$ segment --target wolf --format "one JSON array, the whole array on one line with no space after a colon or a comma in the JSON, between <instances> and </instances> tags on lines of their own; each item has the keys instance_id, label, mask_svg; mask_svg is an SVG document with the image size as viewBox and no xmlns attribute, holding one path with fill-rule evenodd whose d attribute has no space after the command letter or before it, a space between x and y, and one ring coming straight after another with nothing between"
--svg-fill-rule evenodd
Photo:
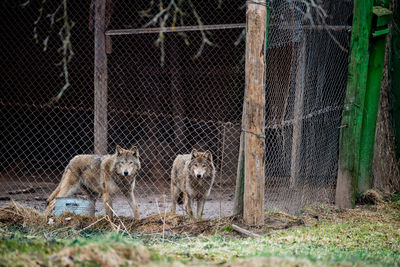
<instances>
[{"instance_id":1,"label":"wolf","mask_svg":"<svg viewBox=\"0 0 400 267\"><path fill-rule=\"evenodd\" d=\"M172 205L171 212L175 213L176 209L176 204L182 204L182 197L184 200L185 210L189 216L193 217L192 205L196 199L197 207L196 217L200 219L202 217L205 201L210 192L215 179L215 168L212 156L211 151L199 152L195 149L193 149L190 154L178 155L174 160L171 173L171 189Z\"/></svg>"},{"instance_id":2,"label":"wolf","mask_svg":"<svg viewBox=\"0 0 400 267\"><path fill-rule=\"evenodd\" d=\"M140 214L135 200L134 191L137 173L141 168L139 157L139 149L135 146L128 150L124 149L117 144L115 154L107 155L78 155L71 159L64 172L61 180L58 186L52 193L47 200L49 204L45 211L45 215L49 215L54 208L55 202L57 197L66 197L72 195L79 187L86 194L93 205L91 215L94 215L94 205L97 199L102 196L106 213L111 218L113 217L112 206L112 201L111 197L117 193L121 193L128 198L128 202L133 212L136 219L140 219Z\"/></svg>"}]
</instances>

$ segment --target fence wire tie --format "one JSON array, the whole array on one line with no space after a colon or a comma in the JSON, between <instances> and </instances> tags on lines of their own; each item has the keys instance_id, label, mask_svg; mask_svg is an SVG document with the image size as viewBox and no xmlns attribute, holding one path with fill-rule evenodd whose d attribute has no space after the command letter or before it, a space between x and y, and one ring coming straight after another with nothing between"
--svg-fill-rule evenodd
<instances>
[{"instance_id":1,"label":"fence wire tie","mask_svg":"<svg viewBox=\"0 0 400 267\"><path fill-rule=\"evenodd\" d=\"M263 138L264 139L267 137L264 135L260 134L250 131L246 130L242 128L242 130L241 128L242 132L249 133L254 135L258 137L259 138Z\"/></svg>"}]
</instances>

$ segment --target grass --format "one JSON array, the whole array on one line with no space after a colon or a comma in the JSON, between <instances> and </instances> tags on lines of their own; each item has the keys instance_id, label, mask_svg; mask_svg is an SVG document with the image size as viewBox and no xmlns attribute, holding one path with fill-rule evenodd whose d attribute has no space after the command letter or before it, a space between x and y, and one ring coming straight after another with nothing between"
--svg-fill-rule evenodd
<instances>
[{"instance_id":1,"label":"grass","mask_svg":"<svg viewBox=\"0 0 400 267\"><path fill-rule=\"evenodd\" d=\"M16 224L0 223L0 266L45 266L58 265L81 266L111 266L130 265L151 266L184 264L210 266L325 266L358 265L399 266L400 260L400 196L394 195L389 201L381 205L369 206L362 206L352 210L339 210L332 206L320 205L306 208L299 217L305 221L305 225L283 230L269 230L264 236L257 238L248 238L238 237L229 224L209 235L179 234L170 234L163 237L158 234L146 235L132 232L133 238L127 235L106 230L89 229L79 232L71 228L59 228L51 230L45 226L24 226ZM269 212L266 216L278 216L285 217L285 215Z\"/></svg>"},{"instance_id":2,"label":"grass","mask_svg":"<svg viewBox=\"0 0 400 267\"><path fill-rule=\"evenodd\" d=\"M238 258L265 257L276 257L286 259L293 258L306 260L317 265L321 263L328 264L340 264L363 265L367 264L394 265L400 262L400 234L399 229L394 229L390 225L365 223L361 225L353 223L330 224L276 231L265 237L241 239L229 237L214 236L208 237L188 238L173 242L155 243L148 246L161 254L179 258L186 263L195 260L201 260L215 262L231 262Z\"/></svg>"}]
</instances>

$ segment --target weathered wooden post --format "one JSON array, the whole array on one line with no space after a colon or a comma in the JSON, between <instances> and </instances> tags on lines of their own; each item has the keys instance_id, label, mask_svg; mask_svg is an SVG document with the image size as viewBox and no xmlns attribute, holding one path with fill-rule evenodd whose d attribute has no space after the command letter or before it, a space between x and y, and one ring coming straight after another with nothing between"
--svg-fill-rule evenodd
<instances>
[{"instance_id":1,"label":"weathered wooden post","mask_svg":"<svg viewBox=\"0 0 400 267\"><path fill-rule=\"evenodd\" d=\"M94 26L95 30L94 37L94 52L95 56L94 63L94 132L94 154L107 154L107 87L107 61L105 35L105 16L106 0L95 0L95 22Z\"/></svg>"},{"instance_id":2,"label":"weathered wooden post","mask_svg":"<svg viewBox=\"0 0 400 267\"><path fill-rule=\"evenodd\" d=\"M239 157L238 170L239 175L237 180L236 211L240 211L240 193L243 192L243 216L245 223L253 225L261 225L264 221L264 194L265 174L264 169L265 147L265 87L266 33L267 10L266 1L255 1L247 2L246 46L245 89L242 122L241 149ZM244 189L240 188L244 183Z\"/></svg>"},{"instance_id":3,"label":"weathered wooden post","mask_svg":"<svg viewBox=\"0 0 400 267\"><path fill-rule=\"evenodd\" d=\"M300 52L297 59L296 78L295 90L294 113L293 135L292 138L291 163L290 174L290 188L295 188L299 182L301 157L301 149L303 121L303 113L304 99L306 71L306 34L302 33L301 38L300 49L299 47Z\"/></svg>"},{"instance_id":4,"label":"weathered wooden post","mask_svg":"<svg viewBox=\"0 0 400 267\"><path fill-rule=\"evenodd\" d=\"M393 125L395 138L397 161L400 163L400 27L400 1L393 1L393 20L391 32L390 36L389 57L389 72L390 94L391 117L391 121ZM399 165L399 171L400 169L400 164Z\"/></svg>"}]
</instances>

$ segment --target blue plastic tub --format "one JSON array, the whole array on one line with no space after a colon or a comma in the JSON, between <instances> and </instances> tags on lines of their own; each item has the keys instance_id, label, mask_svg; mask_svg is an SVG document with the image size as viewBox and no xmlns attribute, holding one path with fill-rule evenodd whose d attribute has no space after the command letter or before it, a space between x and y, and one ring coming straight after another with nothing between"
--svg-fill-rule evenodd
<instances>
[{"instance_id":1,"label":"blue plastic tub","mask_svg":"<svg viewBox=\"0 0 400 267\"><path fill-rule=\"evenodd\" d=\"M64 212L71 212L76 214L87 215L94 215L94 203L91 201L85 199L69 197L58 197L60 198L56 198L55 209L55 213L58 217L59 216Z\"/></svg>"}]
</instances>

